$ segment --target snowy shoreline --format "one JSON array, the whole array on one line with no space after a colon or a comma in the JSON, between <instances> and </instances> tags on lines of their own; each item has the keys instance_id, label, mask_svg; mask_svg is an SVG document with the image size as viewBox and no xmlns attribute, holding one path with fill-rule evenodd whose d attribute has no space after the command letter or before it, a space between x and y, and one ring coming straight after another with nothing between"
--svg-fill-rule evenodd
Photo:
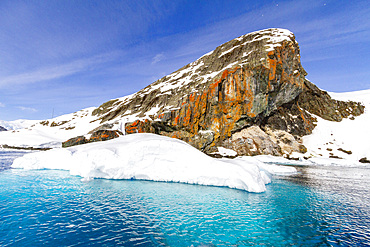
<instances>
[{"instance_id":1,"label":"snowy shoreline","mask_svg":"<svg viewBox=\"0 0 370 247\"><path fill-rule=\"evenodd\" d=\"M315 158L295 160L289 160L285 158L267 155L253 156L241 156L233 159L225 158L213 158L199 151L183 141L176 139L153 134L141 133L143 134L133 134L106 141L86 144L67 148L57 148L41 152L32 152L15 159L11 167L16 169L35 170L45 169L66 170L72 175L83 177L81 181L88 181L95 178L137 180L168 182L225 187L258 193L266 191L266 185L270 183L272 175L290 175L297 174L297 169L293 166L326 166L349 167L361 167L370 168L370 165L344 160L326 158Z\"/></svg>"},{"instance_id":2,"label":"snowy shoreline","mask_svg":"<svg viewBox=\"0 0 370 247\"><path fill-rule=\"evenodd\" d=\"M78 175L88 180L94 178L121 179L132 179L195 184L219 186L239 189L251 192L262 192L266 190L265 185L271 182L270 174L292 174L297 172L295 168L262 163L252 157L242 157L234 159L215 159L204 154L183 141L167 137L151 134L132 134L104 142L92 143L69 148L58 148L43 152L30 153L14 160L12 168L35 169L57 169L69 171L71 175Z\"/></svg>"}]
</instances>

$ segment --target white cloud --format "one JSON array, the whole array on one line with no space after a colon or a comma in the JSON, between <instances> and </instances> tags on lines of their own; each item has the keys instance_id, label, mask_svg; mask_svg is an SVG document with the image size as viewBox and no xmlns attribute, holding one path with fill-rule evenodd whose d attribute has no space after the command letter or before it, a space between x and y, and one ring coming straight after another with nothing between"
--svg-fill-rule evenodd
<instances>
[{"instance_id":1,"label":"white cloud","mask_svg":"<svg viewBox=\"0 0 370 247\"><path fill-rule=\"evenodd\" d=\"M5 104L4 104L0 102L0 107L5 107Z\"/></svg>"},{"instance_id":2,"label":"white cloud","mask_svg":"<svg viewBox=\"0 0 370 247\"><path fill-rule=\"evenodd\" d=\"M153 56L152 62L152 66L153 65L159 62L164 58L164 54L162 53L157 54L154 58Z\"/></svg>"},{"instance_id":3,"label":"white cloud","mask_svg":"<svg viewBox=\"0 0 370 247\"><path fill-rule=\"evenodd\" d=\"M38 110L34 108L28 107L21 106L17 107L17 108L23 111L32 112L37 112Z\"/></svg>"}]
</instances>

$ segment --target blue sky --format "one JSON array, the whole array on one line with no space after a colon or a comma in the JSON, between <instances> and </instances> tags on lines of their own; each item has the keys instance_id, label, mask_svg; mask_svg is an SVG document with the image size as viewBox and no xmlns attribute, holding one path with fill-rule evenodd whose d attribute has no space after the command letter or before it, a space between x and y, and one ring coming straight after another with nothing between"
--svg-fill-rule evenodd
<instances>
[{"instance_id":1,"label":"blue sky","mask_svg":"<svg viewBox=\"0 0 370 247\"><path fill-rule=\"evenodd\" d=\"M307 78L324 90L338 92L370 89L370 1L341 1L337 0L319 1L255 1L241 0L185 1L161 0L113 1L105 0L73 1L63 0L33 1L1 0L0 7L0 120L31 119L46 119L51 117L54 110L54 116L73 112L91 106L98 106L108 100L133 93L160 78L191 62L220 45L234 38L253 31L273 27L287 28L295 33L296 38L300 45L302 65L308 73Z\"/></svg>"}]
</instances>

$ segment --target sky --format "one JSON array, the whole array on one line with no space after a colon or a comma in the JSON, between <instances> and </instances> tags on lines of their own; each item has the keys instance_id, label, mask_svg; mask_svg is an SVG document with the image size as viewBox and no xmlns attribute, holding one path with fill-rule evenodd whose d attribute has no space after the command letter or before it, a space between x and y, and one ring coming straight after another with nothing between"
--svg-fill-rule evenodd
<instances>
[{"instance_id":1,"label":"sky","mask_svg":"<svg viewBox=\"0 0 370 247\"><path fill-rule=\"evenodd\" d=\"M41 120L77 111L87 107L98 106L109 100L134 93L158 79L176 70L206 54L225 42L250 32L268 28L286 28L293 32L299 44L301 53L301 62L308 74L307 78L323 90L334 92L343 92L370 89L370 1L320 0L266 1L235 0L190 1L159 0L113 1L88 0L59 0L37 1L1 0L0 8L0 120L31 119Z\"/></svg>"}]
</instances>

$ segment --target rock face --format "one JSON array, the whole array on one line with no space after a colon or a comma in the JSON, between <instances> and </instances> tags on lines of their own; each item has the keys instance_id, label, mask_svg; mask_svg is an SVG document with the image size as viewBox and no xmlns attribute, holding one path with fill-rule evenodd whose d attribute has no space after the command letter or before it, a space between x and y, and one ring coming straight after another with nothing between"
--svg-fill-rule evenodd
<instances>
[{"instance_id":1,"label":"rock face","mask_svg":"<svg viewBox=\"0 0 370 247\"><path fill-rule=\"evenodd\" d=\"M178 138L209 154L216 152L218 147L233 149L240 155L249 155L266 154L279 155L306 151L300 137L312 133L316 119L312 114L334 121L339 121L344 117L360 115L364 110L361 104L353 102L341 102L332 100L330 96L305 79L306 71L301 67L299 46L291 32L284 29L267 29L239 37L224 44L190 64L146 87L133 95L109 101L94 110L92 114L100 120L101 126L97 129L116 128L124 130L126 134L148 132ZM74 143L85 142L82 137L78 137Z\"/></svg>"},{"instance_id":2,"label":"rock face","mask_svg":"<svg viewBox=\"0 0 370 247\"><path fill-rule=\"evenodd\" d=\"M321 90L314 85L310 82L306 80L304 90L299 96L298 101L301 107L309 112L318 116L326 120L339 122L344 118L357 116L361 115L364 111L364 106L356 102L347 102L335 100L330 97L328 93Z\"/></svg>"},{"instance_id":3,"label":"rock face","mask_svg":"<svg viewBox=\"0 0 370 247\"><path fill-rule=\"evenodd\" d=\"M0 131L7 131L7 129L1 126L0 127Z\"/></svg>"},{"instance_id":4,"label":"rock face","mask_svg":"<svg viewBox=\"0 0 370 247\"><path fill-rule=\"evenodd\" d=\"M135 115L138 119L127 124L125 129L127 134L139 132L152 132L181 139L206 152L211 152L213 147L223 144L224 140L232 137L232 133L239 131L260 121L275 111L282 105L294 100L303 90L306 73L302 67L300 61L298 44L291 32L281 29L268 29L239 37L217 48L213 51L170 75L155 82L132 96L107 102L98 108L94 113L100 116L102 123L118 117L123 118Z\"/></svg>"}]
</instances>

